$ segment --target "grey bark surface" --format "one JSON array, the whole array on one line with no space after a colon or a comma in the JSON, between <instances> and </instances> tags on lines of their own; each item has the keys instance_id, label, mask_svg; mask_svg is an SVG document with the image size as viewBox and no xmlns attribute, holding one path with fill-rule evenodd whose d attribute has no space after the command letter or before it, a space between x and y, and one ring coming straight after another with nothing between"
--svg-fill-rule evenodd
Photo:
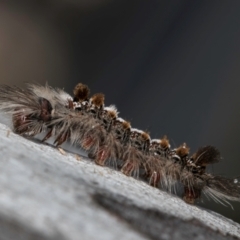
<instances>
[{"instance_id":1,"label":"grey bark surface","mask_svg":"<svg viewBox=\"0 0 240 240\"><path fill-rule=\"evenodd\" d=\"M54 147L24 138L13 133L8 126L0 124L0 147L1 151L0 172L0 239L107 239L209 239L237 239L240 235L240 225L220 215L186 204L179 198L155 188L150 187L147 183L125 176L121 173L110 168L98 166L85 157L78 158L74 153L67 152L63 154Z\"/></svg>"}]
</instances>

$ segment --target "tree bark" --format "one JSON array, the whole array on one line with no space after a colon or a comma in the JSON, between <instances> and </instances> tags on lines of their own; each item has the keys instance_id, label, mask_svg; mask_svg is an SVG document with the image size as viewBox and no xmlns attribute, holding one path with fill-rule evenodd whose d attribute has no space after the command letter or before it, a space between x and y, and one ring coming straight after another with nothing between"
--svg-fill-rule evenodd
<instances>
[{"instance_id":1,"label":"tree bark","mask_svg":"<svg viewBox=\"0 0 240 240\"><path fill-rule=\"evenodd\" d=\"M119 172L109 168L95 165L91 160L69 152L60 151L52 146L19 136L13 133L9 127L0 123L0 147L1 151L0 172L0 229L1 239L108 239L209 239L236 239L240 234L240 225L220 215L187 204L177 197L150 186L145 182L126 176Z\"/></svg>"}]
</instances>

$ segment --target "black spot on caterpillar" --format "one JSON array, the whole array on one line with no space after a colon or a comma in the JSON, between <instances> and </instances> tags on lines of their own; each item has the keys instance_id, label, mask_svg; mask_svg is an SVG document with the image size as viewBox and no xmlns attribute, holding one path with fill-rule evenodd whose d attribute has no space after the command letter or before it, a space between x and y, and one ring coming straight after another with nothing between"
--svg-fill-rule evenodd
<instances>
[{"instance_id":1,"label":"black spot on caterpillar","mask_svg":"<svg viewBox=\"0 0 240 240\"><path fill-rule=\"evenodd\" d=\"M12 87L4 85L0 85L0 109L5 112L12 114L13 128L15 132L21 135L34 136L45 131L45 136L42 140L43 142L53 136L55 139L54 145L59 146L67 140L87 151L90 158L94 160L96 164L103 166L111 162L125 175L130 176L140 177L148 181L151 186L163 188L170 192L175 189L176 184L181 184L184 189L183 198L185 202L192 204L204 194L215 201L224 204L230 201L240 201L240 182L236 179L230 179L220 176L216 176L206 172L206 166L216 163L220 160L220 153L215 147L211 146L200 147L192 156L189 155L190 150L185 142L177 148L172 149L166 136L160 139L151 139L149 134L143 131L132 127L129 122L119 117L116 107L112 105L107 108L104 104L105 94L99 93L90 96L90 91L87 85L80 83L74 88L73 96L60 89L55 89L47 85L43 86L32 84L27 85L27 89L22 89L14 86Z\"/></svg>"}]
</instances>

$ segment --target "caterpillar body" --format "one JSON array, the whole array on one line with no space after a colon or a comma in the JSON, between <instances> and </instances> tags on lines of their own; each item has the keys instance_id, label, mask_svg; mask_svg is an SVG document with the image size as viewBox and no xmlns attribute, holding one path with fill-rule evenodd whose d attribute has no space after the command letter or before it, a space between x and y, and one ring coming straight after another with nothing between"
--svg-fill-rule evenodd
<instances>
[{"instance_id":1,"label":"caterpillar body","mask_svg":"<svg viewBox=\"0 0 240 240\"><path fill-rule=\"evenodd\" d=\"M0 110L12 115L13 130L20 135L34 136L40 133L46 132L42 142L47 141L50 137L54 137L56 146L61 146L65 141L69 141L87 151L89 158L93 159L96 164L103 166L107 165L109 161L113 162L118 169L125 175L139 177L139 176L149 182L149 184L155 187L162 187L168 191L172 191L177 183L182 185L184 189L183 198L185 202L192 204L204 194L217 202L224 204L230 201L240 201L240 184L238 179L232 179L210 174L206 172L206 166L219 162L220 158L220 153L215 147L211 146L200 147L194 154L190 156L190 150L185 142L177 148L172 149L166 136L160 139L151 139L149 134L144 131L133 128L129 122L118 116L118 111L114 105L107 107L104 104L104 95L100 93L95 94L90 97L90 91L87 85L80 83L74 88L73 96L60 89L55 89L47 85L43 86L35 84L30 84L24 89L14 86L0 85Z\"/></svg>"}]
</instances>

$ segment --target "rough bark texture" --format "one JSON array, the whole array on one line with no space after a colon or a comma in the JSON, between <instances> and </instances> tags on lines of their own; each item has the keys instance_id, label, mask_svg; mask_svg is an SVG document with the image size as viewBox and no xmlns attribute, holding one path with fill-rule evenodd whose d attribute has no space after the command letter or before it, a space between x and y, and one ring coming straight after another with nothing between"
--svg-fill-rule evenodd
<instances>
[{"instance_id":1,"label":"rough bark texture","mask_svg":"<svg viewBox=\"0 0 240 240\"><path fill-rule=\"evenodd\" d=\"M97 166L88 159L82 157L78 158L75 154L69 153L63 154L56 148L26 139L13 133L8 126L0 124L0 147L1 151L0 172L0 239L7 239L125 239L179 239L212 239L237 239L240 234L240 225L217 214L203 210L198 207L187 205L179 198L151 187L147 183L125 176L119 172L105 167Z\"/></svg>"}]
</instances>

